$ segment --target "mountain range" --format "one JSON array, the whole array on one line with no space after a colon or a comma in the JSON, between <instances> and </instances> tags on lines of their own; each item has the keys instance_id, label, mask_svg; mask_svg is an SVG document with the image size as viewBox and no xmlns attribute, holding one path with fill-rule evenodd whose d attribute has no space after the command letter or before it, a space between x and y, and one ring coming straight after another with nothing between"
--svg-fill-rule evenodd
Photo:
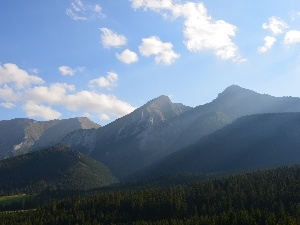
<instances>
[{"instance_id":1,"label":"mountain range","mask_svg":"<svg viewBox=\"0 0 300 225\"><path fill-rule=\"evenodd\" d=\"M285 166L300 163L300 113L273 113L269 114L258 114L241 117L230 124L213 133L202 138L197 142L164 158L164 159L139 173L139 178L152 177L180 174L203 174L232 173Z\"/></svg>"},{"instance_id":2,"label":"mountain range","mask_svg":"<svg viewBox=\"0 0 300 225\"><path fill-rule=\"evenodd\" d=\"M173 153L194 143L203 137L214 132L242 116L256 114L267 113L300 112L300 99L293 97L275 97L264 94L260 94L250 90L242 88L236 85L232 85L219 94L217 98L211 102L194 108L174 103L166 96L161 96L150 101L133 112L105 126L93 131L76 131L67 135L62 142L77 150L81 150L92 157L108 166L117 177L123 178L162 159L168 155Z\"/></svg>"},{"instance_id":3,"label":"mountain range","mask_svg":"<svg viewBox=\"0 0 300 225\"><path fill-rule=\"evenodd\" d=\"M100 127L99 125L93 122L87 118L82 117L80 118L74 118L61 120L41 121L36 121L31 119L23 118L14 119L10 120L6 120L0 121L0 159L2 159L22 154L27 153L35 149L47 147L59 143L64 136L73 131L81 129L95 129Z\"/></svg>"},{"instance_id":4,"label":"mountain range","mask_svg":"<svg viewBox=\"0 0 300 225\"><path fill-rule=\"evenodd\" d=\"M150 101L133 112L114 121L102 127L85 118L78 118L45 122L39 122L27 119L18 119L0 122L0 129L4 131L0 136L0 150L1 158L9 157L59 143L66 145L106 165L119 180L147 170L144 174L159 174L154 171L160 171L164 170L176 173L180 173L171 162L176 161L183 168L182 172L194 172L185 167L184 162L195 168L195 172L213 172L225 170L238 170L238 168L229 167L219 165L220 160L230 164L242 157L247 155L240 154L239 150L232 147L231 143L237 145L234 141L223 143L224 140L230 140L242 130L244 139L236 136L237 142L241 144L241 148L250 152L256 152L252 149L262 149L264 145L260 146L259 138L266 137L270 141L279 135L280 122L270 118L283 116L282 121L296 120L294 113L300 112L300 99L293 97L275 97L265 94L260 94L233 84L220 93L212 102L195 107L189 107L179 103L173 103L168 96L161 96ZM257 126L257 133L262 135L255 136L247 129L259 121L263 124L269 118L273 122L265 126L270 128L273 123L279 133L274 136L263 136L260 131L264 127ZM207 147L209 142L204 140L217 140L218 148ZM231 148L234 153L227 161L225 156ZM203 160L201 170L196 162ZM292 137L282 135L283 138L296 138L296 133ZM255 164L247 166L258 168L260 164ZM210 155L204 149L214 149L208 151L216 155ZM293 139L292 143L298 146L298 142ZM224 136L216 136L220 131ZM264 117L255 117L265 113ZM282 143L289 143L286 139ZM220 167L213 167L216 163ZM169 169L164 165L170 165ZM197 149L192 151L186 149ZM288 124L292 126L294 122ZM286 132L290 128L286 127ZM157 165L157 170L153 169ZM54 125L45 125L49 123ZM10 125L2 126L9 123Z\"/></svg>"}]
</instances>

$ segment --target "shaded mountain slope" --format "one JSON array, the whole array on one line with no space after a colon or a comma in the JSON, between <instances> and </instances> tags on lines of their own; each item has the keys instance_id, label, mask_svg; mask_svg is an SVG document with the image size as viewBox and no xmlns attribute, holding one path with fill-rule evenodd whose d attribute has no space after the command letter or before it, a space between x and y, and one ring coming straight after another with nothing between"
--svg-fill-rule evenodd
<instances>
[{"instance_id":1,"label":"shaded mountain slope","mask_svg":"<svg viewBox=\"0 0 300 225\"><path fill-rule=\"evenodd\" d=\"M300 112L300 99L295 97L275 97L265 94L260 94L248 89L242 88L236 85L232 85L227 88L221 93L220 93L216 99L209 103L195 107L194 109L184 114L180 119L173 122L171 126L174 127L174 130L178 130L178 137L171 147L171 151L178 150L191 144L198 140L200 138L219 129L225 125L242 116L255 114L268 113L293 112Z\"/></svg>"},{"instance_id":2,"label":"shaded mountain slope","mask_svg":"<svg viewBox=\"0 0 300 225\"><path fill-rule=\"evenodd\" d=\"M170 155L155 165L153 165L138 175L140 177L152 177L170 174L191 173L215 173L229 171L244 171L292 164L300 162L300 113L280 113L276 114L261 114L246 116L238 119L231 124L201 139L196 143L190 146Z\"/></svg>"},{"instance_id":3,"label":"shaded mountain slope","mask_svg":"<svg viewBox=\"0 0 300 225\"><path fill-rule=\"evenodd\" d=\"M49 148L17 156L0 161L0 191L5 193L14 192L17 190L23 192L37 192L46 188L68 190L81 190L104 186L116 182L117 180L111 173L107 167L92 159L87 156L77 152L72 151L70 148L62 146L55 146Z\"/></svg>"},{"instance_id":4,"label":"shaded mountain slope","mask_svg":"<svg viewBox=\"0 0 300 225\"><path fill-rule=\"evenodd\" d=\"M91 152L90 156L100 161L109 167L116 176L121 177L137 170L153 162L155 155L162 151L162 145L164 137L156 135L158 131L168 124L168 121L175 119L185 112L192 108L179 104L172 103L167 96L161 96L150 101L146 104L133 112L105 126L98 130L95 146Z\"/></svg>"},{"instance_id":5,"label":"shaded mountain slope","mask_svg":"<svg viewBox=\"0 0 300 225\"><path fill-rule=\"evenodd\" d=\"M116 176L120 177L124 177L160 160L168 155L192 144L201 138L223 127L239 117L247 115L262 113L293 112L300 112L300 99L291 97L275 97L264 94L260 94L250 90L242 88L236 85L232 85L219 94L217 98L209 103L193 108L174 103L166 96L161 96L150 101L133 112L95 131L91 132L80 131L69 134L62 142L75 149L83 149L85 153L105 164L109 167Z\"/></svg>"},{"instance_id":6,"label":"shaded mountain slope","mask_svg":"<svg viewBox=\"0 0 300 225\"><path fill-rule=\"evenodd\" d=\"M72 118L70 119L59 120L43 121L37 121L30 119L18 119L6 120L0 121L0 159L11 157L15 155L23 154L31 151L36 148L40 148L50 146L57 143L67 134L73 131L80 129L84 129L99 128L99 125L93 122L87 118Z\"/></svg>"}]
</instances>

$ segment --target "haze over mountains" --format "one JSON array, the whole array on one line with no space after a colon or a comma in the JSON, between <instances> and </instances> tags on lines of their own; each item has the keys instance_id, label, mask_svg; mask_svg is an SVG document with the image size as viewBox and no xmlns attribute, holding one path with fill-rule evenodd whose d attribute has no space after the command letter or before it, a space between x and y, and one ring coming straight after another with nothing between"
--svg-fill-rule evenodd
<instances>
[{"instance_id":1,"label":"haze over mountains","mask_svg":"<svg viewBox=\"0 0 300 225\"><path fill-rule=\"evenodd\" d=\"M207 171L212 172L220 169L229 170L239 169L219 165L218 158L226 161L223 155L225 150L221 150L223 144L228 149L235 149L229 145L236 142L226 142L228 146L221 142L224 139L234 138L239 132L233 129L242 130L245 137L250 137L242 140L236 136L238 143L244 142L241 146L249 151L261 142L257 142L258 138L263 137L271 139L278 136L256 136L251 133L247 134L247 127L255 123L267 121L272 115L261 118L255 117L243 117L249 115L269 113L277 113L284 115L282 121L296 121L295 114L282 114L288 112L300 112L300 99L292 97L275 97L242 88L236 85L232 85L219 94L217 98L211 102L194 108L171 102L167 96L161 96L152 100L129 114L103 127L98 128L99 126L86 119L83 127L77 118L68 120L58 126L51 126L51 129L34 129L44 131L36 133L27 128L19 134L19 128L12 128L9 134L9 129L2 129L1 124L6 122L1 121L0 128L4 131L1 135L5 138L0 138L0 150L3 158L30 151L36 148L62 143L105 164L117 178L122 179L139 172L151 165L157 165L161 162L175 156L180 149L192 147L199 155L186 152L186 163L189 164L189 158L195 158L195 171L202 172L206 164ZM213 155L209 155L206 162L204 147L195 147L195 143L202 143L202 138L212 137L216 131L231 135L220 138L211 138L220 141L219 151L213 154L221 154L214 159ZM171 167L165 171L181 172L172 168L177 167L168 161L164 161ZM232 163L233 158L239 156L240 152L236 149L236 155L228 158L228 164ZM229 132L225 126L242 117L231 125L233 130ZM274 119L272 123L276 128L280 128L279 120ZM197 160L204 161L202 169L198 169ZM294 139L291 143L298 147L298 142ZM183 164L183 172L189 172L194 170L187 170ZM71 121L79 126L70 126ZM18 139L10 135L15 132ZM264 128L257 126L258 132ZM1 146L10 146L10 148L2 148ZM184 163L179 159L178 165ZM258 166L254 163L248 167ZM221 167L213 167L216 163ZM81 129L83 128L97 128L95 129ZM258 150L264 146L257 146ZM283 138L292 138L283 135ZM30 142L26 139L35 140ZM40 124L32 121L33 124ZM66 127L73 127L67 130ZM241 128L235 124L240 124ZM225 131L220 129L224 127Z\"/></svg>"},{"instance_id":2,"label":"haze over mountains","mask_svg":"<svg viewBox=\"0 0 300 225\"><path fill-rule=\"evenodd\" d=\"M203 137L217 130L230 123L241 116L261 113L290 112L300 112L300 99L291 97L274 97L245 89L235 85L232 85L223 91L216 99L209 103L193 108L178 104L172 103L168 97L164 96L159 97L150 101L130 114L123 117L101 128L94 132L79 131L66 136L63 141L71 147L79 150L82 149L92 157L102 162L108 166L116 176L120 178L125 177L159 160L168 155L194 143ZM84 141L73 144L72 140L79 140L81 136L86 140L94 140L94 143Z\"/></svg>"},{"instance_id":3,"label":"haze over mountains","mask_svg":"<svg viewBox=\"0 0 300 225\"><path fill-rule=\"evenodd\" d=\"M29 152L37 148L41 148L57 144L64 136L73 131L80 129L84 129L99 128L100 126L87 118L74 118L61 120L41 121L37 121L30 119L24 119L20 118L18 119L6 120L0 121L0 159L22 154Z\"/></svg>"},{"instance_id":4,"label":"haze over mountains","mask_svg":"<svg viewBox=\"0 0 300 225\"><path fill-rule=\"evenodd\" d=\"M148 168L139 174L140 178L151 177L156 177L165 175L184 174L198 174L227 173L256 170L296 164L300 162L300 113L273 113L269 114L258 114L241 117L230 124L213 133L202 138L197 142L168 156L158 163Z\"/></svg>"}]
</instances>

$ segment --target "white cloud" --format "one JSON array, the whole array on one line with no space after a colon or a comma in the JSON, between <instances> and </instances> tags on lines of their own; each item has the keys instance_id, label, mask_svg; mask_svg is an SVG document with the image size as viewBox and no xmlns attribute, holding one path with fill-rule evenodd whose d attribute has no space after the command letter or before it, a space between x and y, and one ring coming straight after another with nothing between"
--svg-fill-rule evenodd
<instances>
[{"instance_id":1,"label":"white cloud","mask_svg":"<svg viewBox=\"0 0 300 225\"><path fill-rule=\"evenodd\" d=\"M59 112L55 110L50 107L38 104L37 104L34 102L30 101L26 103L23 108L25 111L28 117L37 117L42 118L46 120L51 120L60 118L62 114Z\"/></svg>"},{"instance_id":2,"label":"white cloud","mask_svg":"<svg viewBox=\"0 0 300 225\"><path fill-rule=\"evenodd\" d=\"M264 39L265 42L264 46L259 47L258 49L259 53L264 53L270 49L271 49L275 42L276 42L276 38L270 36L266 36Z\"/></svg>"},{"instance_id":3,"label":"white cloud","mask_svg":"<svg viewBox=\"0 0 300 225\"><path fill-rule=\"evenodd\" d=\"M133 9L143 8L145 10L149 9L158 12L166 12L170 14L175 18L184 18L184 27L183 31L185 39L185 44L188 50L195 52L205 51L209 50L214 52L218 57L225 60L230 59L239 62L246 61L238 54L238 48L232 40L237 30L237 27L222 20L215 20L210 16L208 15L207 10L203 4L204 3L187 2L183 4L176 3L179 1L165 0L131 0Z\"/></svg>"},{"instance_id":4,"label":"white cloud","mask_svg":"<svg viewBox=\"0 0 300 225\"><path fill-rule=\"evenodd\" d=\"M83 67L78 67L74 68L74 69L68 66L61 66L58 68L61 74L61 75L66 76L71 76L75 75L76 72L82 72L86 69Z\"/></svg>"},{"instance_id":5,"label":"white cloud","mask_svg":"<svg viewBox=\"0 0 300 225\"><path fill-rule=\"evenodd\" d=\"M292 14L291 19L294 20L298 19L300 16L300 12L297 12L293 11Z\"/></svg>"},{"instance_id":6,"label":"white cloud","mask_svg":"<svg viewBox=\"0 0 300 225\"><path fill-rule=\"evenodd\" d=\"M0 87L0 99L2 99L8 101L17 101L19 97L19 93L18 95L12 88L5 84L4 85L3 87Z\"/></svg>"},{"instance_id":7,"label":"white cloud","mask_svg":"<svg viewBox=\"0 0 300 225\"><path fill-rule=\"evenodd\" d=\"M118 75L116 73L112 72L108 72L106 77L104 77L102 76L96 79L90 81L89 83L90 87L94 87L94 85L96 85L100 87L104 87L108 89L112 88L112 87L116 86L116 82L118 81Z\"/></svg>"},{"instance_id":8,"label":"white cloud","mask_svg":"<svg viewBox=\"0 0 300 225\"><path fill-rule=\"evenodd\" d=\"M49 85L38 85L43 81L36 77L30 77L26 71L20 70L17 66L12 64L14 69L12 71L9 66L0 67L1 82L0 85L0 97L3 101L0 106L8 108L13 107L18 103L23 104L23 109L26 113L28 117L40 117L44 119L54 119L59 118L63 115L54 108L59 107L62 109L72 111L76 111L82 114L84 113L93 114L100 116L102 114L108 117L102 116L103 118L107 118L123 116L133 111L135 107L128 103L119 99L113 95L100 94L94 91L84 91L76 92L74 84L72 85L61 83L56 83ZM109 88L115 85L118 78L117 74L111 72L103 79L98 80L95 84ZM7 74L11 75L9 79L7 78ZM24 87L23 89L17 88L18 87ZM18 76L13 75L18 73ZM20 77L20 80L15 79ZM37 84L34 86L31 84Z\"/></svg>"},{"instance_id":9,"label":"white cloud","mask_svg":"<svg viewBox=\"0 0 300 225\"><path fill-rule=\"evenodd\" d=\"M82 91L72 95L67 95L64 101L66 102L65 106L70 110L75 111L82 110L86 112L90 112L102 114L100 113L108 114L110 114L118 116L123 116L133 111L135 108L133 107L128 103L122 101L113 95L99 94L95 92L86 91Z\"/></svg>"},{"instance_id":10,"label":"white cloud","mask_svg":"<svg viewBox=\"0 0 300 225\"><path fill-rule=\"evenodd\" d=\"M84 67L82 67L78 66L77 68L76 66L75 72L84 72L86 68Z\"/></svg>"},{"instance_id":11,"label":"white cloud","mask_svg":"<svg viewBox=\"0 0 300 225\"><path fill-rule=\"evenodd\" d=\"M284 44L288 46L295 44L300 43L300 31L298 30L291 30L287 32L284 39Z\"/></svg>"},{"instance_id":12,"label":"white cloud","mask_svg":"<svg viewBox=\"0 0 300 225\"><path fill-rule=\"evenodd\" d=\"M72 111L82 111L86 113L106 114L108 115L123 116L133 111L136 108L130 105L130 104L120 100L116 97L112 95L100 94L93 91L83 91L72 93L67 92L70 91L74 92L74 89L72 89L72 85L70 86L63 84L54 84L48 88L46 87L37 87L31 91L27 91L26 95L32 104L38 105L45 104L55 106L60 106ZM52 92L51 96L48 95Z\"/></svg>"},{"instance_id":13,"label":"white cloud","mask_svg":"<svg viewBox=\"0 0 300 225\"><path fill-rule=\"evenodd\" d=\"M130 49L126 49L120 54L116 53L116 55L117 59L118 59L122 62L127 64L131 64L137 62L139 60L137 54L135 52L128 50Z\"/></svg>"},{"instance_id":14,"label":"white cloud","mask_svg":"<svg viewBox=\"0 0 300 225\"><path fill-rule=\"evenodd\" d=\"M66 14L74 20L79 20L84 21L93 19L102 18L104 17L104 14L102 13L102 9L100 5L98 4L87 4L82 0L73 0L75 1L71 2L70 7L66 9Z\"/></svg>"},{"instance_id":15,"label":"white cloud","mask_svg":"<svg viewBox=\"0 0 300 225\"><path fill-rule=\"evenodd\" d=\"M0 103L1 106L8 109L15 107L16 105L10 102L2 102L4 103Z\"/></svg>"},{"instance_id":16,"label":"white cloud","mask_svg":"<svg viewBox=\"0 0 300 225\"><path fill-rule=\"evenodd\" d=\"M15 86L16 88L21 89L25 88L34 84L40 84L44 83L43 79L37 76L32 75L28 74L25 70L20 69L17 65L9 63L8 63L1 66L0 64L0 85L3 84L11 84Z\"/></svg>"},{"instance_id":17,"label":"white cloud","mask_svg":"<svg viewBox=\"0 0 300 225\"><path fill-rule=\"evenodd\" d=\"M272 16L274 17L269 18L269 23L263 23L263 29L269 30L275 35L281 34L284 30L284 29L288 28L288 26L283 20L278 17Z\"/></svg>"},{"instance_id":18,"label":"white cloud","mask_svg":"<svg viewBox=\"0 0 300 225\"><path fill-rule=\"evenodd\" d=\"M40 71L36 68L31 68L29 71L34 74L38 74L39 72Z\"/></svg>"},{"instance_id":19,"label":"white cloud","mask_svg":"<svg viewBox=\"0 0 300 225\"><path fill-rule=\"evenodd\" d=\"M39 103L45 103L50 104L63 105L64 98L65 98L68 91L75 91L75 86L71 85L58 83L55 83L50 85L50 87L44 86L38 86L31 89L25 92L25 95L26 99Z\"/></svg>"},{"instance_id":20,"label":"white cloud","mask_svg":"<svg viewBox=\"0 0 300 225\"><path fill-rule=\"evenodd\" d=\"M68 66L61 66L60 65L59 70L63 76L70 75L68 76L73 76L75 74L75 70Z\"/></svg>"},{"instance_id":21,"label":"white cloud","mask_svg":"<svg viewBox=\"0 0 300 225\"><path fill-rule=\"evenodd\" d=\"M106 114L100 114L100 119L103 120L110 120L110 117Z\"/></svg>"},{"instance_id":22,"label":"white cloud","mask_svg":"<svg viewBox=\"0 0 300 225\"><path fill-rule=\"evenodd\" d=\"M118 34L116 33L112 30L107 28L100 28L101 32L102 32L101 36L101 40L104 47L107 48L113 47L117 48L122 46L125 45L126 45L127 41L126 37L123 35Z\"/></svg>"},{"instance_id":23,"label":"white cloud","mask_svg":"<svg viewBox=\"0 0 300 225\"><path fill-rule=\"evenodd\" d=\"M172 9L173 5L173 0L131 0L132 4L132 7L135 9L142 8L145 10L149 9L148 8L154 11L159 11L163 9Z\"/></svg>"},{"instance_id":24,"label":"white cloud","mask_svg":"<svg viewBox=\"0 0 300 225\"><path fill-rule=\"evenodd\" d=\"M160 37L153 36L151 37L142 39L142 43L139 47L139 50L143 56L150 57L148 56L154 55L156 63L160 63L168 65L172 64L176 59L180 57L180 54L175 53L173 49L173 45L171 43L167 42L163 42L158 38Z\"/></svg>"},{"instance_id":25,"label":"white cloud","mask_svg":"<svg viewBox=\"0 0 300 225\"><path fill-rule=\"evenodd\" d=\"M130 104L120 100L116 97L112 95L99 94L93 91L85 91L75 92L75 88L73 85L61 84L57 83L50 86L51 87L42 86L36 87L31 89L24 93L27 100L38 105L46 104L48 105L64 107L65 108L72 111L82 111L86 113L91 113L112 115L117 116L123 116L133 111L136 108L130 105Z\"/></svg>"}]
</instances>

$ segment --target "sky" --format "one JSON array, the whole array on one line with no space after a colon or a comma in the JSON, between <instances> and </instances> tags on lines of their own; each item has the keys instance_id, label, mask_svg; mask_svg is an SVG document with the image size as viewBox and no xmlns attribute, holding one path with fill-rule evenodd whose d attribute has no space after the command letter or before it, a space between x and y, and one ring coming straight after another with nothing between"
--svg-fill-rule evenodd
<instances>
[{"instance_id":1,"label":"sky","mask_svg":"<svg viewBox=\"0 0 300 225\"><path fill-rule=\"evenodd\" d=\"M148 101L161 95L168 95L172 102L194 107L212 101L227 87L233 84L262 93L278 96L289 96L300 97L300 7L299 0L278 1L270 0L186 0L50 0L46 1L30 0L0 0L0 121L16 118L31 118L37 120L62 119L85 116L100 124L105 125L143 105Z\"/></svg>"}]
</instances>

